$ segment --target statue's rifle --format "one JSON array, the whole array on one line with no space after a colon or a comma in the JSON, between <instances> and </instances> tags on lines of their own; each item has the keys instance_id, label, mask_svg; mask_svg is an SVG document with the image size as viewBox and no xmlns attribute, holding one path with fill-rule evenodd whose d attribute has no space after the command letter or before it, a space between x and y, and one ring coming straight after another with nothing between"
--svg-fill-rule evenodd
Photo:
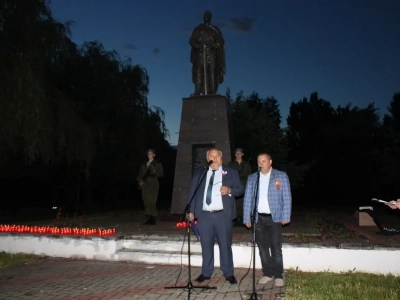
<instances>
[{"instance_id":1,"label":"statue's rifle","mask_svg":"<svg viewBox=\"0 0 400 300\"><path fill-rule=\"evenodd\" d=\"M204 95L207 95L208 94L207 87L207 77L206 60L206 46L204 43L203 48L203 64L204 80Z\"/></svg>"}]
</instances>

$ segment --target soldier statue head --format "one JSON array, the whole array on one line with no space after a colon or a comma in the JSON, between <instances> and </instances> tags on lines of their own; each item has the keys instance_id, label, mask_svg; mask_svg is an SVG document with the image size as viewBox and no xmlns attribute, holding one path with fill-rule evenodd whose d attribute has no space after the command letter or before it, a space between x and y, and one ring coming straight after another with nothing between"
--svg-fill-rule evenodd
<instances>
[{"instance_id":1,"label":"soldier statue head","mask_svg":"<svg viewBox=\"0 0 400 300\"><path fill-rule=\"evenodd\" d=\"M210 11L206 11L204 14L203 19L205 24L209 24L211 23L212 15Z\"/></svg>"}]
</instances>

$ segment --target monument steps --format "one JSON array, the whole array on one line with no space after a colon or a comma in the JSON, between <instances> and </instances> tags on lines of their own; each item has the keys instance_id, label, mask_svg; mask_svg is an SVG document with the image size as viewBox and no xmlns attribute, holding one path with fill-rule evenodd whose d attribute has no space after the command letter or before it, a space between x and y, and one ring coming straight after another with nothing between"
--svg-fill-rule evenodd
<instances>
[{"instance_id":1,"label":"monument steps","mask_svg":"<svg viewBox=\"0 0 400 300\"><path fill-rule=\"evenodd\" d=\"M130 237L124 239L123 248L116 251L115 255L121 261L126 261L143 262L159 264L178 264L188 265L188 245L187 238L183 239L180 237L175 237L175 239L171 236L138 236L134 238ZM191 236L190 246L191 260L191 265L196 266L201 266L202 258L201 246L200 243L195 236Z\"/></svg>"},{"instance_id":2,"label":"monument steps","mask_svg":"<svg viewBox=\"0 0 400 300\"><path fill-rule=\"evenodd\" d=\"M148 234L113 237L82 236L69 236L13 234L1 233L0 238L0 250L9 253L28 253L45 256L78 259L85 259L140 262L152 264L161 264L188 265L188 249L187 236L166 234L161 235L155 234ZM322 243L304 240L304 242L284 243L282 249L286 268L291 268L306 271L319 271L344 272L352 270L375 273L400 275L400 263L399 248L379 245L374 245L362 243L339 243L334 241ZM248 239L248 232L244 232L245 236L235 233L232 249L235 268L248 268L251 262L253 249L252 244ZM191 252L191 266L200 267L202 263L200 244L192 234L190 246ZM214 249L215 267L220 266L218 245ZM256 249L256 268L260 268L260 260Z\"/></svg>"},{"instance_id":3,"label":"monument steps","mask_svg":"<svg viewBox=\"0 0 400 300\"><path fill-rule=\"evenodd\" d=\"M187 252L183 251L154 250L134 249L122 249L116 252L116 256L118 256L118 260L122 261L143 262L148 263L161 264L188 265L188 256ZM201 266L202 257L200 252L191 252L191 264L194 266Z\"/></svg>"},{"instance_id":4,"label":"monument steps","mask_svg":"<svg viewBox=\"0 0 400 300\"><path fill-rule=\"evenodd\" d=\"M167 236L163 237L159 236L144 236L142 237L125 237L123 245L124 245L123 249L130 250L138 250L149 251L153 250L158 251L158 250L165 251L170 251L174 252L187 251L188 244L187 239L183 240L181 237L177 237ZM192 251L201 253L201 246L199 241L195 237L191 237L190 247Z\"/></svg>"}]
</instances>

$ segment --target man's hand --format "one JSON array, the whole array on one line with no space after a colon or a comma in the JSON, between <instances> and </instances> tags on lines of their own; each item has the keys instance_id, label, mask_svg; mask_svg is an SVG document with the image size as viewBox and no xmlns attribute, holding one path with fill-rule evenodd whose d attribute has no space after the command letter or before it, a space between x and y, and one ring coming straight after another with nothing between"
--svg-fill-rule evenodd
<instances>
[{"instance_id":1,"label":"man's hand","mask_svg":"<svg viewBox=\"0 0 400 300\"><path fill-rule=\"evenodd\" d=\"M289 221L282 221L281 224L283 225L285 225L291 222Z\"/></svg>"},{"instance_id":2,"label":"man's hand","mask_svg":"<svg viewBox=\"0 0 400 300\"><path fill-rule=\"evenodd\" d=\"M222 195L226 195L231 194L231 189L227 186L221 186L220 190L221 194Z\"/></svg>"},{"instance_id":3,"label":"man's hand","mask_svg":"<svg viewBox=\"0 0 400 300\"><path fill-rule=\"evenodd\" d=\"M392 209L400 209L400 199L397 199L397 201L395 200L390 201L387 205Z\"/></svg>"},{"instance_id":4,"label":"man's hand","mask_svg":"<svg viewBox=\"0 0 400 300\"><path fill-rule=\"evenodd\" d=\"M246 223L244 224L247 228L251 228L251 223Z\"/></svg>"},{"instance_id":5,"label":"man's hand","mask_svg":"<svg viewBox=\"0 0 400 300\"><path fill-rule=\"evenodd\" d=\"M191 222L193 222L195 218L194 219L194 214L193 213L189 213L187 216L188 220Z\"/></svg>"}]
</instances>

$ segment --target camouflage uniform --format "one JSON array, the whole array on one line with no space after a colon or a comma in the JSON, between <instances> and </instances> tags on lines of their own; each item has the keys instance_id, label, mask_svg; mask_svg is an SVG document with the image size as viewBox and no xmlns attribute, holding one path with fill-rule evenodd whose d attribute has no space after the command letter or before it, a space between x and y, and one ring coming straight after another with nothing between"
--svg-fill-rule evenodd
<instances>
[{"instance_id":1,"label":"camouflage uniform","mask_svg":"<svg viewBox=\"0 0 400 300\"><path fill-rule=\"evenodd\" d=\"M242 160L240 164L237 160L232 160L232 161L228 163L228 167L234 168L234 169L238 170L241 182L244 187L246 187L247 178L252 172L250 164L246 161ZM239 220L243 214L243 194L241 197L237 197L236 200L236 207L238 219Z\"/></svg>"},{"instance_id":2,"label":"camouflage uniform","mask_svg":"<svg viewBox=\"0 0 400 300\"><path fill-rule=\"evenodd\" d=\"M155 223L155 219L158 215L156 204L157 204L158 195L159 187L159 183L158 178L163 177L163 169L162 164L157 161L154 158L151 163L147 162L142 164L137 178L138 182L143 181L145 182L141 186L142 194L145 210L145 214L147 217L152 219L153 223Z\"/></svg>"}]
</instances>

